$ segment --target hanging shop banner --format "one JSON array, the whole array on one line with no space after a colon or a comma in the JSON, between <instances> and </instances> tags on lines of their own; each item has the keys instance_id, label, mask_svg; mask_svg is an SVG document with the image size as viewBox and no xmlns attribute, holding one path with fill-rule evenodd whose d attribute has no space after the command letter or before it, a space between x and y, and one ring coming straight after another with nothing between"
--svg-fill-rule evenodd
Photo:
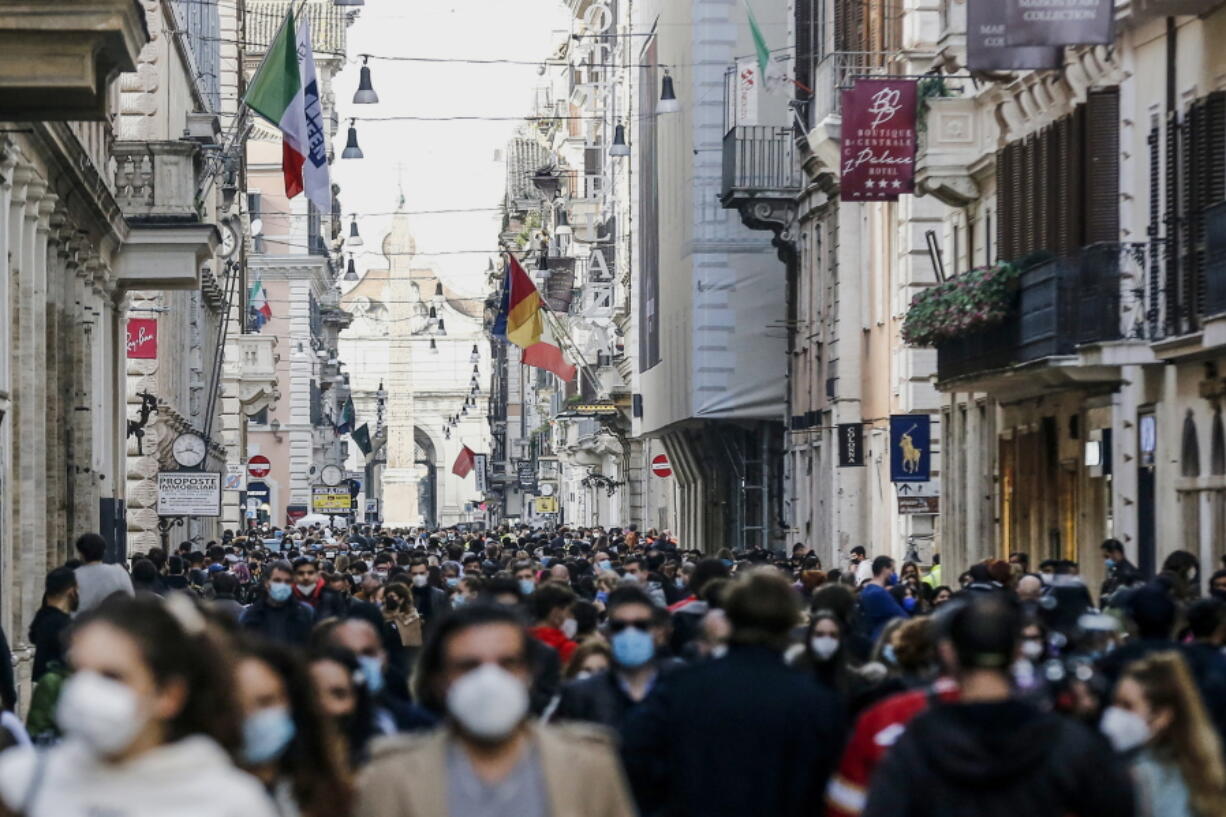
<instances>
[{"instance_id":1,"label":"hanging shop banner","mask_svg":"<svg viewBox=\"0 0 1226 817\"><path fill-rule=\"evenodd\" d=\"M1063 49L1058 46L1009 47L1006 43L1006 7L1000 0L968 0L967 13L967 69L977 71L1047 70L1060 68L1063 63Z\"/></svg>"},{"instance_id":2,"label":"hanging shop banner","mask_svg":"<svg viewBox=\"0 0 1226 817\"><path fill-rule=\"evenodd\" d=\"M162 472L157 474L157 511L159 516L179 516L216 517L221 515L222 480L220 473L200 472Z\"/></svg>"},{"instance_id":3,"label":"hanging shop banner","mask_svg":"<svg viewBox=\"0 0 1226 817\"><path fill-rule=\"evenodd\" d=\"M475 485L477 492L483 496L489 491L488 479L488 454L477 454L474 458Z\"/></svg>"},{"instance_id":4,"label":"hanging shop banner","mask_svg":"<svg viewBox=\"0 0 1226 817\"><path fill-rule=\"evenodd\" d=\"M837 426L837 439L839 462L839 467L864 467L863 440L863 423L848 423Z\"/></svg>"},{"instance_id":5,"label":"hanging shop banner","mask_svg":"<svg viewBox=\"0 0 1226 817\"><path fill-rule=\"evenodd\" d=\"M842 91L841 198L845 201L896 201L901 193L914 193L914 171L916 151L916 119L917 85L913 79L859 79L851 89Z\"/></svg>"},{"instance_id":6,"label":"hanging shop banner","mask_svg":"<svg viewBox=\"0 0 1226 817\"><path fill-rule=\"evenodd\" d=\"M156 318L134 318L127 321L126 330L126 355L128 359L157 359L157 341L158 323Z\"/></svg>"},{"instance_id":7,"label":"hanging shop banner","mask_svg":"<svg viewBox=\"0 0 1226 817\"><path fill-rule=\"evenodd\" d=\"M539 497L534 500L535 513L539 514L556 514L558 511L558 504L557 497Z\"/></svg>"},{"instance_id":8,"label":"hanging shop banner","mask_svg":"<svg viewBox=\"0 0 1226 817\"><path fill-rule=\"evenodd\" d=\"M1114 0L1003 0L1005 11L1005 41L1008 46L1110 45L1113 41Z\"/></svg>"},{"instance_id":9,"label":"hanging shop banner","mask_svg":"<svg viewBox=\"0 0 1226 817\"><path fill-rule=\"evenodd\" d=\"M931 478L931 440L930 417L926 415L893 415L890 419L890 470L892 482L928 482Z\"/></svg>"},{"instance_id":10,"label":"hanging shop banner","mask_svg":"<svg viewBox=\"0 0 1226 817\"><path fill-rule=\"evenodd\" d=\"M759 64L756 56L737 59L733 87L734 98L733 98L735 117L734 124L738 126L753 126L759 124L759 99L761 91L761 78L759 74Z\"/></svg>"}]
</instances>

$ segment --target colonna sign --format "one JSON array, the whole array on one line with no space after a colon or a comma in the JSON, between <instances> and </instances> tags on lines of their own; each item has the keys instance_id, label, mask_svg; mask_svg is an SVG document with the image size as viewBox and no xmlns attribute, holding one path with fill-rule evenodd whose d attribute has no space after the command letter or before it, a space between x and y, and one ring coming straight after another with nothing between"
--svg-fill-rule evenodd
<instances>
[{"instance_id":1,"label":"colonna sign","mask_svg":"<svg viewBox=\"0 0 1226 817\"><path fill-rule=\"evenodd\" d=\"M900 195L913 193L915 171L917 82L907 79L858 79L853 88L841 91L842 127L840 193L842 200L852 202L875 201L896 201Z\"/></svg>"}]
</instances>

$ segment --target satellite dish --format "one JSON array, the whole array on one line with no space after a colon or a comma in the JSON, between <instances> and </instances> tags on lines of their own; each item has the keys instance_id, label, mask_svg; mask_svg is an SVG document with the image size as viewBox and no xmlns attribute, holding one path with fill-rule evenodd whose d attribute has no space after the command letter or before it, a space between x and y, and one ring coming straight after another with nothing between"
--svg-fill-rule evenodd
<instances>
[{"instance_id":1,"label":"satellite dish","mask_svg":"<svg viewBox=\"0 0 1226 817\"><path fill-rule=\"evenodd\" d=\"M263 227L262 220L258 218L251 221L251 233L253 237L261 235Z\"/></svg>"}]
</instances>

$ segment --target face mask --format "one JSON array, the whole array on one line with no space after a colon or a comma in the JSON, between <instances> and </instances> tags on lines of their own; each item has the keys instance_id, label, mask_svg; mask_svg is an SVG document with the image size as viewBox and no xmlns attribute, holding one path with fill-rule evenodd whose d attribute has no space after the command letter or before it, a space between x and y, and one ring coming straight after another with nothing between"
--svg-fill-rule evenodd
<instances>
[{"instance_id":1,"label":"face mask","mask_svg":"<svg viewBox=\"0 0 1226 817\"><path fill-rule=\"evenodd\" d=\"M576 673L575 680L584 680L588 678L592 677L592 673L587 670L581 670Z\"/></svg>"},{"instance_id":2,"label":"face mask","mask_svg":"<svg viewBox=\"0 0 1226 817\"><path fill-rule=\"evenodd\" d=\"M459 582L459 577L448 577L446 580L446 586L449 588L454 588L458 586Z\"/></svg>"},{"instance_id":3,"label":"face mask","mask_svg":"<svg viewBox=\"0 0 1226 817\"><path fill-rule=\"evenodd\" d=\"M1136 714L1115 706L1110 706L1104 712L1100 725L1101 732L1107 736L1115 751L1122 753L1145 744L1151 737L1150 728L1143 718Z\"/></svg>"},{"instance_id":4,"label":"face mask","mask_svg":"<svg viewBox=\"0 0 1226 817\"><path fill-rule=\"evenodd\" d=\"M1105 561L1105 565L1108 570L1114 567L1116 563L1114 559L1108 558Z\"/></svg>"},{"instance_id":5,"label":"face mask","mask_svg":"<svg viewBox=\"0 0 1226 817\"><path fill-rule=\"evenodd\" d=\"M886 644L883 648L881 654L882 659L889 665L895 665L896 663L895 647L891 644Z\"/></svg>"},{"instance_id":6,"label":"face mask","mask_svg":"<svg viewBox=\"0 0 1226 817\"><path fill-rule=\"evenodd\" d=\"M79 671L65 682L56 710L56 721L67 736L79 739L98 755L111 756L121 752L130 746L147 721L147 713L140 711L138 695L126 685L91 671Z\"/></svg>"},{"instance_id":7,"label":"face mask","mask_svg":"<svg viewBox=\"0 0 1226 817\"><path fill-rule=\"evenodd\" d=\"M456 607L462 606L468 602L468 598L462 594L456 594L452 599L453 608Z\"/></svg>"},{"instance_id":8,"label":"face mask","mask_svg":"<svg viewBox=\"0 0 1226 817\"><path fill-rule=\"evenodd\" d=\"M535 587L535 583L530 579L519 579L519 587L522 594L526 596L533 594Z\"/></svg>"},{"instance_id":9,"label":"face mask","mask_svg":"<svg viewBox=\"0 0 1226 817\"><path fill-rule=\"evenodd\" d=\"M837 651L840 643L838 638L831 636L815 636L810 640L810 645L816 657L822 661L828 661Z\"/></svg>"},{"instance_id":10,"label":"face mask","mask_svg":"<svg viewBox=\"0 0 1226 817\"><path fill-rule=\"evenodd\" d=\"M292 587L289 583L277 582L269 584L268 589L269 596L274 602L282 603L288 600L292 594Z\"/></svg>"},{"instance_id":11,"label":"face mask","mask_svg":"<svg viewBox=\"0 0 1226 817\"><path fill-rule=\"evenodd\" d=\"M1042 655L1044 651L1044 646L1042 641L1037 639L1024 639L1021 645L1021 652L1024 657L1032 661L1039 659Z\"/></svg>"},{"instance_id":12,"label":"face mask","mask_svg":"<svg viewBox=\"0 0 1226 817\"><path fill-rule=\"evenodd\" d=\"M711 648L710 657L714 659L722 658L728 653L728 648L726 644L720 644Z\"/></svg>"},{"instance_id":13,"label":"face mask","mask_svg":"<svg viewBox=\"0 0 1226 817\"><path fill-rule=\"evenodd\" d=\"M412 583L414 587L423 588L427 586L428 578L427 574L417 574L412 577Z\"/></svg>"},{"instance_id":14,"label":"face mask","mask_svg":"<svg viewBox=\"0 0 1226 817\"><path fill-rule=\"evenodd\" d=\"M597 566L601 571L607 571L611 569L611 561L606 559L597 562Z\"/></svg>"},{"instance_id":15,"label":"face mask","mask_svg":"<svg viewBox=\"0 0 1226 817\"><path fill-rule=\"evenodd\" d=\"M378 657L372 656L358 655L357 659L368 689L371 695L377 695L382 691L384 684L382 661Z\"/></svg>"},{"instance_id":16,"label":"face mask","mask_svg":"<svg viewBox=\"0 0 1226 817\"><path fill-rule=\"evenodd\" d=\"M679 589L684 589L686 586L686 582L684 578L679 577L675 579L675 586Z\"/></svg>"},{"instance_id":17,"label":"face mask","mask_svg":"<svg viewBox=\"0 0 1226 817\"><path fill-rule=\"evenodd\" d=\"M887 580L886 585L891 587L894 586L898 583L898 579L897 574L892 572Z\"/></svg>"},{"instance_id":18,"label":"face mask","mask_svg":"<svg viewBox=\"0 0 1226 817\"><path fill-rule=\"evenodd\" d=\"M902 602L902 606L905 611L909 613L913 612L916 608L917 600L915 597L905 597Z\"/></svg>"},{"instance_id":19,"label":"face mask","mask_svg":"<svg viewBox=\"0 0 1226 817\"><path fill-rule=\"evenodd\" d=\"M495 664L488 663L465 674L453 683L447 694L446 703L449 714L470 735L484 741L497 742L509 736L522 721L527 713L529 701L527 688L518 678Z\"/></svg>"},{"instance_id":20,"label":"face mask","mask_svg":"<svg viewBox=\"0 0 1226 817\"><path fill-rule=\"evenodd\" d=\"M261 765L279 759L297 732L295 724L287 707L270 707L256 712L245 719L243 725L243 735L242 758L247 765Z\"/></svg>"},{"instance_id":21,"label":"face mask","mask_svg":"<svg viewBox=\"0 0 1226 817\"><path fill-rule=\"evenodd\" d=\"M733 566L733 561L726 559L721 559L721 563L725 566L729 568Z\"/></svg>"},{"instance_id":22,"label":"face mask","mask_svg":"<svg viewBox=\"0 0 1226 817\"><path fill-rule=\"evenodd\" d=\"M578 624L576 620L572 618L568 618L563 623L560 629L566 638L572 640L574 639L578 629Z\"/></svg>"},{"instance_id":23,"label":"face mask","mask_svg":"<svg viewBox=\"0 0 1226 817\"><path fill-rule=\"evenodd\" d=\"M301 583L297 584L297 588L300 593L305 596L308 596L312 594L316 586L316 582L312 582L308 583Z\"/></svg>"},{"instance_id":24,"label":"face mask","mask_svg":"<svg viewBox=\"0 0 1226 817\"><path fill-rule=\"evenodd\" d=\"M624 581L632 583L638 583L640 580L638 574L626 573L623 577Z\"/></svg>"},{"instance_id":25,"label":"face mask","mask_svg":"<svg viewBox=\"0 0 1226 817\"><path fill-rule=\"evenodd\" d=\"M642 666L654 658L655 650L654 640L651 634L636 627L627 627L612 637L611 644L613 659L622 667L629 669L634 669Z\"/></svg>"}]
</instances>

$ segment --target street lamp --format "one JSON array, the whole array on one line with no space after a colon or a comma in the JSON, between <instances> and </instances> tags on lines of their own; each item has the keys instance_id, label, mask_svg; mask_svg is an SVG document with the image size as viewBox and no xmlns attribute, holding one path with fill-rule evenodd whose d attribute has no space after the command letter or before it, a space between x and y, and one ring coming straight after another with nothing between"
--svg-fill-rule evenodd
<instances>
[{"instance_id":1,"label":"street lamp","mask_svg":"<svg viewBox=\"0 0 1226 817\"><path fill-rule=\"evenodd\" d=\"M352 101L356 104L375 104L379 102L379 98L373 87L371 75L371 70L368 65L369 55L362 55L363 63L360 73L360 80L359 87Z\"/></svg>"},{"instance_id":2,"label":"street lamp","mask_svg":"<svg viewBox=\"0 0 1226 817\"><path fill-rule=\"evenodd\" d=\"M342 153L341 159L361 159L365 157L359 145L356 127L356 119L351 119L348 130L347 143L345 148Z\"/></svg>"}]
</instances>

